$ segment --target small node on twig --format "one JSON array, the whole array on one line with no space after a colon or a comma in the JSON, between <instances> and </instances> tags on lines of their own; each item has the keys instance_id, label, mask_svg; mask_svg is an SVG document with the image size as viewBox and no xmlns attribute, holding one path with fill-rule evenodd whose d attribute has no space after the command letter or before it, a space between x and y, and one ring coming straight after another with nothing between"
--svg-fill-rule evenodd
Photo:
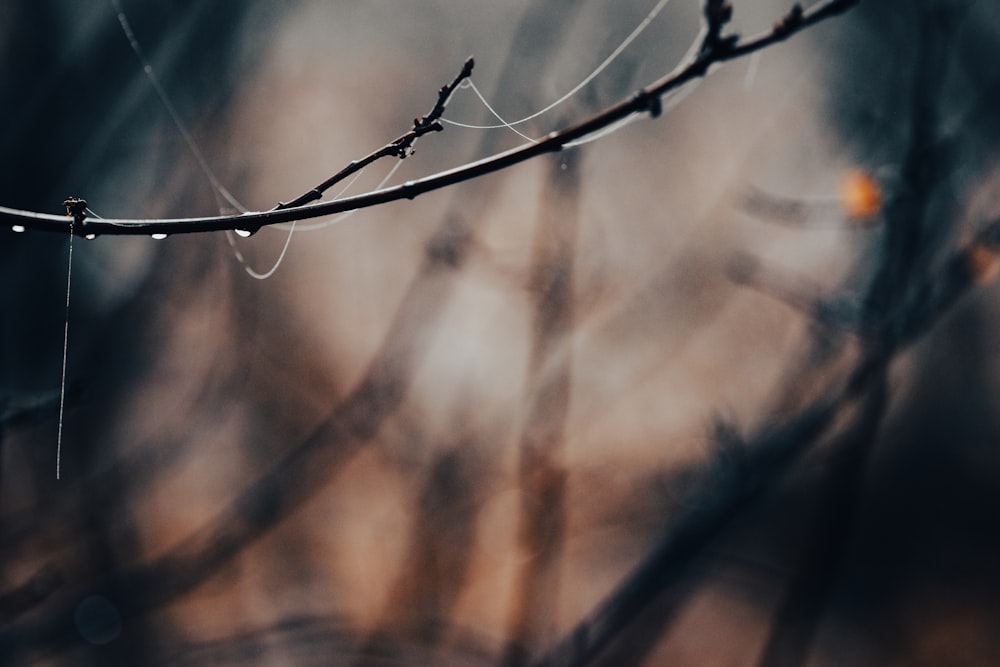
<instances>
[{"instance_id":1,"label":"small node on twig","mask_svg":"<svg viewBox=\"0 0 1000 667\"><path fill-rule=\"evenodd\" d=\"M402 183L402 188L405 194L407 199L412 200L416 197L418 193L414 189L416 184L414 180L410 180Z\"/></svg>"},{"instance_id":2,"label":"small node on twig","mask_svg":"<svg viewBox=\"0 0 1000 667\"><path fill-rule=\"evenodd\" d=\"M784 36L789 34L801 25L804 14L804 11L800 3L796 3L791 9L787 15L774 24L773 30L776 36Z\"/></svg>"},{"instance_id":3,"label":"small node on twig","mask_svg":"<svg viewBox=\"0 0 1000 667\"><path fill-rule=\"evenodd\" d=\"M85 217L88 204L86 200L73 196L69 196L61 204L66 208L67 216L75 217L74 218L77 223L81 222Z\"/></svg>"},{"instance_id":4,"label":"small node on twig","mask_svg":"<svg viewBox=\"0 0 1000 667\"><path fill-rule=\"evenodd\" d=\"M61 203L66 209L66 216L74 218L70 228L70 233L82 236L88 240L92 240L97 237L95 233L86 231L87 227L86 212L88 205L87 200L73 196L69 196Z\"/></svg>"},{"instance_id":5,"label":"small node on twig","mask_svg":"<svg viewBox=\"0 0 1000 667\"><path fill-rule=\"evenodd\" d=\"M658 118L662 113L662 102L660 96L651 94L645 89L641 89L636 92L634 97L637 111L645 111L649 113L651 118Z\"/></svg>"}]
</instances>

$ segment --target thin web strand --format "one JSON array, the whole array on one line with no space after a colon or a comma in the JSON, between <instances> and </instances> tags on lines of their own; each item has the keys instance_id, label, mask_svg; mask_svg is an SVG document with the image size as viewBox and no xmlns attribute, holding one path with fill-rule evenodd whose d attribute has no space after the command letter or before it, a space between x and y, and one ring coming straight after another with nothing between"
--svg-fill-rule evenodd
<instances>
[{"instance_id":1,"label":"thin web strand","mask_svg":"<svg viewBox=\"0 0 1000 667\"><path fill-rule=\"evenodd\" d=\"M491 127L496 128L503 127L532 143L537 143L537 140L523 133L513 126L518 123L509 123L498 113L485 97L474 83L470 77L463 83L463 87L466 85L473 91L483 105L501 124ZM471 126L459 125L463 127L473 127ZM450 122L444 119L444 122Z\"/></svg>"},{"instance_id":2,"label":"thin web strand","mask_svg":"<svg viewBox=\"0 0 1000 667\"><path fill-rule=\"evenodd\" d=\"M364 173L367 167L364 167L354 175L332 199L332 201L336 201L344 195ZM321 228L330 221L326 221L323 223L316 223L300 225L297 227L298 231L313 231ZM274 228L282 230L291 228L294 223L283 223L274 225ZM383 179L377 187L381 187L395 171L398 167L399 162ZM354 212L350 211L339 214L342 216Z\"/></svg>"},{"instance_id":3,"label":"thin web strand","mask_svg":"<svg viewBox=\"0 0 1000 667\"><path fill-rule=\"evenodd\" d=\"M568 92L547 106L520 119L510 122L504 121L480 95L487 107L501 123L489 125L470 124L451 120L447 118L441 118L442 122L455 126L471 129L494 129L505 128L512 129L516 126L534 119L552 110L578 93L615 61L650 24L665 7L670 0L659 0L655 6L630 34L594 70ZM473 85L474 92L478 92ZM526 138L522 133L516 132Z\"/></svg>"},{"instance_id":4,"label":"thin web strand","mask_svg":"<svg viewBox=\"0 0 1000 667\"><path fill-rule=\"evenodd\" d=\"M296 222L291 223L290 228L281 251L275 262L268 271L261 273L254 270L248 263L242 253L236 246L234 235L229 229L225 230L225 234L228 242L234 253L235 258L239 261L246 273L253 278L259 280L265 280L271 277L277 270L282 263L285 257L295 230Z\"/></svg>"},{"instance_id":5,"label":"thin web strand","mask_svg":"<svg viewBox=\"0 0 1000 667\"><path fill-rule=\"evenodd\" d=\"M281 252L270 269L262 273L251 267L242 253L237 247L233 232L229 230L225 231L227 241L237 260L248 275L258 280L265 280L271 277L283 261L288 249L292 237L297 227L297 220L286 226L282 225L275 225L273 229L289 230ZM342 196L364 172L364 167L353 176L334 198Z\"/></svg>"},{"instance_id":6,"label":"thin web strand","mask_svg":"<svg viewBox=\"0 0 1000 667\"><path fill-rule=\"evenodd\" d=\"M577 140L564 144L563 148L573 148L588 144L611 135L634 123L641 121L645 118L640 115L633 114ZM662 112L667 113L676 107L696 89L699 83L698 81L693 81L667 95L663 101Z\"/></svg>"},{"instance_id":7,"label":"thin web strand","mask_svg":"<svg viewBox=\"0 0 1000 667\"><path fill-rule=\"evenodd\" d=\"M69 235L66 293L62 361L57 439L56 466L56 480L61 479L61 449L64 420L67 370L71 294L74 228L74 222L70 222Z\"/></svg>"},{"instance_id":8,"label":"thin web strand","mask_svg":"<svg viewBox=\"0 0 1000 667\"><path fill-rule=\"evenodd\" d=\"M347 219L357 212L357 208L340 214L332 219L308 225L299 225L297 221L286 224L274 225L273 229L288 230L283 247L277 259L270 269L262 273L253 269L237 246L237 241L234 234L230 230L226 230L226 237L235 257L248 275L258 280L266 280L274 274L282 263L287 253L294 232L306 232L320 230ZM334 201L344 195L363 173L364 168L352 177L334 198ZM393 167L379 183L375 189L382 189L402 164L401 160L397 161Z\"/></svg>"},{"instance_id":9,"label":"thin web strand","mask_svg":"<svg viewBox=\"0 0 1000 667\"><path fill-rule=\"evenodd\" d=\"M643 115L633 114L602 129L575 141L565 144L564 148L576 147L587 144L613 134L630 125L643 119ZM661 113L666 114L673 110L701 84L702 79L696 79L665 95L661 102ZM675 72L686 66L695 56L707 32L703 27L695 37L688 49L675 68Z\"/></svg>"},{"instance_id":10,"label":"thin web strand","mask_svg":"<svg viewBox=\"0 0 1000 667\"><path fill-rule=\"evenodd\" d=\"M317 231L334 225L344 221L357 213L359 209L353 209L339 214L330 219L319 222L299 226L298 231L302 232ZM373 192L380 190L386 185L395 173L402 165L402 161L397 161L392 168L380 182L376 186L372 191ZM277 228L284 228L284 224L290 225L294 223L286 223L273 226ZM338 197L344 193L340 193Z\"/></svg>"},{"instance_id":11,"label":"thin web strand","mask_svg":"<svg viewBox=\"0 0 1000 667\"><path fill-rule=\"evenodd\" d=\"M117 14L117 18L125 36L133 52L143 68L144 73L199 166L211 185L217 197L221 196L227 203L241 213L248 211L221 183L212 170L194 138L190 133L160 82L151 63L142 49L119 0L109 0ZM224 212L225 207L218 201L220 212Z\"/></svg>"}]
</instances>

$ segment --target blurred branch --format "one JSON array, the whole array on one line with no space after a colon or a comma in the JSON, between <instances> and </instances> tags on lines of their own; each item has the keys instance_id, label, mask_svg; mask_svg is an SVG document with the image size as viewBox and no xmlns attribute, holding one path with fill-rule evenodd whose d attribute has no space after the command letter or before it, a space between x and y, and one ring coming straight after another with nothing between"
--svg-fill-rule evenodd
<instances>
[{"instance_id":1,"label":"blurred branch","mask_svg":"<svg viewBox=\"0 0 1000 667\"><path fill-rule=\"evenodd\" d=\"M43 603L61 587L65 584L64 576L50 565L44 565L24 583L12 589L0 592L0 624L6 624L31 611Z\"/></svg>"},{"instance_id":2,"label":"blurred branch","mask_svg":"<svg viewBox=\"0 0 1000 667\"><path fill-rule=\"evenodd\" d=\"M123 620L144 614L189 592L312 498L371 440L404 399L419 358L439 320L449 282L439 278L462 266L469 250L463 224L448 221L429 242L424 270L405 295L383 342L356 388L340 401L303 441L291 448L271 470L261 475L209 520L165 554L122 571L102 574L78 586L78 599L101 589L118 591L115 602ZM0 664L14 664L21 659L30 659L37 650L58 650L74 639L67 635L62 619L72 616L72 608L52 605L41 618L25 619L0 632Z\"/></svg>"},{"instance_id":3,"label":"blurred branch","mask_svg":"<svg viewBox=\"0 0 1000 667\"><path fill-rule=\"evenodd\" d=\"M541 140L470 163L399 185L333 201L299 206L282 205L271 211L225 216L167 219L80 220L73 228L64 216L0 207L0 221L20 228L46 231L71 232L81 236L106 235L141 235L193 233L240 229L253 232L264 226L319 217L408 199L505 169L544 154L562 150L566 145L590 135L634 114L649 112L654 118L662 112L661 97L706 74L712 66L762 50L824 20L846 11L861 0L828 0L807 11L797 5L768 31L745 40L732 36L720 36L724 20L708 18L707 37L716 31L716 39L707 39L699 53L673 71L633 95L574 125L551 133ZM725 3L709 0L705 10L725 13ZM308 201L316 198L311 191L302 196ZM327 182L335 182L344 176L337 174Z\"/></svg>"},{"instance_id":4,"label":"blurred branch","mask_svg":"<svg viewBox=\"0 0 1000 667\"><path fill-rule=\"evenodd\" d=\"M713 488L663 536L654 548L594 610L534 665L549 667L560 665L582 666L595 662L636 623L645 610L670 590L673 604L661 615L676 614L680 600L690 593L688 578L692 566L710 544L779 480L803 454L830 435L837 418L853 406L858 416L841 434L845 445L829 481L832 489L823 497L825 519L818 524L841 539L850 532L856 512L856 485L848 483L845 491L838 482L859 480L885 411L887 370L893 359L929 331L971 289L1000 276L1000 219L989 222L971 241L954 251L941 269L932 272L926 258L929 243L937 243L938 238L919 234L926 215L929 181L919 180L922 188L908 187L909 196L897 199L887 213L888 223L898 231L892 242L885 244L880 262L881 276L874 283L867 302L872 321L861 328L863 356L840 386L832 385L825 395L782 424L764 430L745 444L740 473L724 485ZM843 552L828 550L822 560L804 559L807 567L795 577L790 594L780 612L779 629L769 640L762 665L788 659L787 664L799 664L817 628L831 580L838 570ZM912 133L914 142L926 142L925 120ZM808 556L828 548L831 539L812 544ZM906 160L919 161L924 154L912 146ZM927 173L913 167L912 174L926 180ZM871 305L882 292L881 308ZM750 275L753 267L742 267L740 271ZM669 619L661 618L658 625L665 628ZM712 475L711 465L703 474Z\"/></svg>"},{"instance_id":5,"label":"blurred branch","mask_svg":"<svg viewBox=\"0 0 1000 667\"><path fill-rule=\"evenodd\" d=\"M829 395L818 400L810 407L781 425L767 429L746 443L740 466L742 474L723 485L709 485L684 516L668 530L646 556L600 604L544 656L531 664L537 667L580 667L592 663L663 593L684 581L693 563L707 545L729 526L826 431L850 400L846 392ZM710 463L705 474L716 474L716 468Z\"/></svg>"},{"instance_id":6,"label":"blurred branch","mask_svg":"<svg viewBox=\"0 0 1000 667\"><path fill-rule=\"evenodd\" d=\"M17 400L6 398L0 399L0 436L5 428L27 425L50 419L59 410L60 393L59 388L45 392L19 395ZM67 387L66 398L67 404L71 405L77 403L81 395L81 387L77 384L73 384Z\"/></svg>"},{"instance_id":7,"label":"blurred branch","mask_svg":"<svg viewBox=\"0 0 1000 667\"><path fill-rule=\"evenodd\" d=\"M519 566L512 589L512 606L508 619L507 640L500 663L505 667L520 667L551 632L557 599L562 552L566 538L568 518L566 491L568 475L565 465L566 425L570 406L572 379L572 353L570 341L573 323L573 263L577 242L581 193L577 160L552 160L535 233L531 275L534 300L533 333L529 365L527 418L520 435L518 473L521 502L519 517L519 546L528 558Z\"/></svg>"},{"instance_id":8,"label":"blurred branch","mask_svg":"<svg viewBox=\"0 0 1000 667\"><path fill-rule=\"evenodd\" d=\"M799 567L791 576L783 601L779 604L772 630L762 652L758 667L797 667L805 664L845 558L861 503L861 492L869 459L885 416L889 393L887 373L883 371L873 376L872 387L858 408L856 416L834 446L835 455L818 491L820 503L819 511L807 528L806 546L800 557Z\"/></svg>"}]
</instances>

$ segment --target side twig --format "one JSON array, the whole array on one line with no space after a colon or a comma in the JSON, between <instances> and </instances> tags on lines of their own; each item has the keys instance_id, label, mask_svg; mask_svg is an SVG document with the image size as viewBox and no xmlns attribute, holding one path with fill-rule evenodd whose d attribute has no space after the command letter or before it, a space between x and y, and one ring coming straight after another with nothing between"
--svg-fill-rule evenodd
<instances>
[{"instance_id":1,"label":"side twig","mask_svg":"<svg viewBox=\"0 0 1000 667\"><path fill-rule=\"evenodd\" d=\"M312 189L290 201L279 203L274 210L280 210L299 207L321 198L326 190L381 158L393 156L404 159L413 153L413 145L417 139L431 132L443 131L443 126L439 120L445 110L447 102L461 82L470 77L474 66L474 59L471 57L466 60L460 73L448 84L441 87L438 92L438 99L431 111L427 115L414 119L412 129L381 148L358 160L354 160L342 169Z\"/></svg>"}]
</instances>

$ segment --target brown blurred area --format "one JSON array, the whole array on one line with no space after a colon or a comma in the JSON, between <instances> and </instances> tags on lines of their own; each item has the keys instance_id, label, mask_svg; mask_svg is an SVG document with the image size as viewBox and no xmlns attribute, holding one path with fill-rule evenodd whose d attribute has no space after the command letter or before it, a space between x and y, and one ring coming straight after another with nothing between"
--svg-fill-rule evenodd
<instances>
[{"instance_id":1,"label":"brown blurred area","mask_svg":"<svg viewBox=\"0 0 1000 667\"><path fill-rule=\"evenodd\" d=\"M987 3L863 1L856 9L760 53L723 66L665 109L600 140L436 193L364 211L322 229L297 228L273 277L254 281L282 252L288 230L264 229L249 239L199 233L155 240L107 236L75 244L60 480L55 477L68 241L54 234L0 232L3 321L0 338L0 665L812 665L993 665L1000 659L997 560L1000 550L994 327L993 245L972 241L996 219L997 76L992 67L1000 14ZM251 211L290 199L408 129L473 53L473 79L503 117L521 119L581 82L641 22L655 2L282 1L122 2L128 20L165 91L219 180ZM215 213L219 199L142 71L109 1L13 0L0 27L2 205L54 213L67 195L82 196L104 218L181 217ZM701 8L692 0L673 0L626 51L577 95L517 129L536 137L599 110L671 70L697 36ZM448 127L420 140L391 183L425 176L523 143L512 131ZM782 1L736 2L733 31L766 30L789 9ZM454 95L445 118L473 124L496 123L468 88ZM375 187L392 165L378 162L364 172L350 193Z\"/></svg>"}]
</instances>

